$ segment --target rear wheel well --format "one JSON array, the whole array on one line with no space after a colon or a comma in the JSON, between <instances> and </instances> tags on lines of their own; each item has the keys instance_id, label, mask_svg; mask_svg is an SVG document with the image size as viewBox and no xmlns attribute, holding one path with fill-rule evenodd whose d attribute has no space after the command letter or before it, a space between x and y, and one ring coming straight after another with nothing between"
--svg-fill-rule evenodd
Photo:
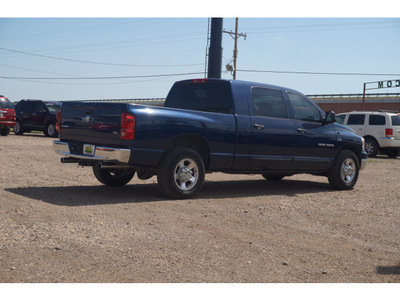
<instances>
[{"instance_id":1,"label":"rear wheel well","mask_svg":"<svg viewBox=\"0 0 400 300\"><path fill-rule=\"evenodd\" d=\"M171 140L166 148L166 152L170 152L174 149L182 147L183 148L189 148L197 152L202 158L205 166L207 166L208 162L209 150L207 142L201 137L196 135L180 135L176 137L175 137Z\"/></svg>"},{"instance_id":2,"label":"rear wheel well","mask_svg":"<svg viewBox=\"0 0 400 300\"><path fill-rule=\"evenodd\" d=\"M374 136L367 135L367 136L362 137L365 139L371 139L375 141L378 145L379 147L379 144L376 138L372 137Z\"/></svg>"}]
</instances>

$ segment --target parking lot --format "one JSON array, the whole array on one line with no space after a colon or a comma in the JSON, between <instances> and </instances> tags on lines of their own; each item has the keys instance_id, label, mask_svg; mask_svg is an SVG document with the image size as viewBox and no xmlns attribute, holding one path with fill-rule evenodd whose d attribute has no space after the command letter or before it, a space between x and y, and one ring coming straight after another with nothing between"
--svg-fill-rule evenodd
<instances>
[{"instance_id":1,"label":"parking lot","mask_svg":"<svg viewBox=\"0 0 400 300\"><path fill-rule=\"evenodd\" d=\"M331 189L326 178L307 175L296 175L279 182L268 182L261 176L208 174L202 192L196 200L168 200L158 190L155 177L145 182L136 178L124 188L112 188L101 185L95 178L91 169L60 163L60 156L52 152L52 139L39 134L11 135L0 138L0 282L367 282L400 282L400 159L390 159L385 156L369 159L366 169L362 171L354 190L338 191Z\"/></svg>"}]
</instances>

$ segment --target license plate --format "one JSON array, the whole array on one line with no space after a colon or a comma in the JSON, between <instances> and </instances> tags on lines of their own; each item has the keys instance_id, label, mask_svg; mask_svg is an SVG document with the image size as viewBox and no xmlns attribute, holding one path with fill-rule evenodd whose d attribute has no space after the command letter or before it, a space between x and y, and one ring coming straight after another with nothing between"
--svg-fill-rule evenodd
<instances>
[{"instance_id":1,"label":"license plate","mask_svg":"<svg viewBox=\"0 0 400 300\"><path fill-rule=\"evenodd\" d=\"M84 145L83 150L83 154L86 155L90 156L94 156L95 150L95 145L85 144Z\"/></svg>"}]
</instances>

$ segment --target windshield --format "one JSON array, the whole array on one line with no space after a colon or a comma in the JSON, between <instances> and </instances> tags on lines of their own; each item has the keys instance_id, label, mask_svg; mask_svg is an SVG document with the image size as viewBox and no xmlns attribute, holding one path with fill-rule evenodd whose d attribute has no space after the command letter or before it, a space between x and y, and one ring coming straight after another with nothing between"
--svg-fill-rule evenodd
<instances>
[{"instance_id":1,"label":"windshield","mask_svg":"<svg viewBox=\"0 0 400 300\"><path fill-rule=\"evenodd\" d=\"M12 109L14 108L10 101L8 99L4 98L0 98L0 108L5 109Z\"/></svg>"},{"instance_id":2,"label":"windshield","mask_svg":"<svg viewBox=\"0 0 400 300\"><path fill-rule=\"evenodd\" d=\"M50 112L55 113L57 113L60 109L61 105L60 105L56 103L45 103Z\"/></svg>"},{"instance_id":3,"label":"windshield","mask_svg":"<svg viewBox=\"0 0 400 300\"><path fill-rule=\"evenodd\" d=\"M391 117L392 121L392 126L400 126L400 117L398 114L397 116L393 116Z\"/></svg>"}]
</instances>

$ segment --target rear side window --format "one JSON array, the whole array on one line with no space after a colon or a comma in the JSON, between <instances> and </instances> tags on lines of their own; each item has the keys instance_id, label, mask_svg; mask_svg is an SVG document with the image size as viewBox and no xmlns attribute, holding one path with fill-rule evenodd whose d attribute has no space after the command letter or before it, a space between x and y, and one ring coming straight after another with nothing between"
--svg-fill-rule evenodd
<instances>
[{"instance_id":1,"label":"rear side window","mask_svg":"<svg viewBox=\"0 0 400 300\"><path fill-rule=\"evenodd\" d=\"M40 102L36 102L36 104L34 110L38 112L46 112L46 107L44 103Z\"/></svg>"},{"instance_id":2,"label":"rear side window","mask_svg":"<svg viewBox=\"0 0 400 300\"><path fill-rule=\"evenodd\" d=\"M392 122L392 126L400 126L400 116L391 116Z\"/></svg>"},{"instance_id":3,"label":"rear side window","mask_svg":"<svg viewBox=\"0 0 400 300\"><path fill-rule=\"evenodd\" d=\"M166 107L186 109L200 111L230 114L233 113L231 92L228 85L224 82L214 82L199 82L183 82L174 85L167 97L165 104Z\"/></svg>"},{"instance_id":4,"label":"rear side window","mask_svg":"<svg viewBox=\"0 0 400 300\"><path fill-rule=\"evenodd\" d=\"M31 102L27 102L22 109L23 111L28 113L35 112L37 111L36 106L36 102L35 102L29 101Z\"/></svg>"},{"instance_id":5,"label":"rear side window","mask_svg":"<svg viewBox=\"0 0 400 300\"><path fill-rule=\"evenodd\" d=\"M321 122L322 118L319 110L311 103L305 98L299 95L291 93L288 93L289 98L294 112L294 118L297 120L316 122Z\"/></svg>"},{"instance_id":6,"label":"rear side window","mask_svg":"<svg viewBox=\"0 0 400 300\"><path fill-rule=\"evenodd\" d=\"M50 103L49 102L45 103L45 104L50 112L57 113L60 109L61 106L60 105L55 103Z\"/></svg>"},{"instance_id":7,"label":"rear side window","mask_svg":"<svg viewBox=\"0 0 400 300\"><path fill-rule=\"evenodd\" d=\"M369 118L369 125L385 125L386 121L385 120L385 116L379 115L370 115Z\"/></svg>"},{"instance_id":8,"label":"rear side window","mask_svg":"<svg viewBox=\"0 0 400 300\"><path fill-rule=\"evenodd\" d=\"M364 125L365 115L366 114L353 114L349 116L348 120L347 125Z\"/></svg>"},{"instance_id":9,"label":"rear side window","mask_svg":"<svg viewBox=\"0 0 400 300\"><path fill-rule=\"evenodd\" d=\"M252 97L254 108L254 112L255 116L269 117L282 118L287 118L287 112L282 92L278 90L273 90L273 89L253 87L252 90Z\"/></svg>"}]
</instances>

